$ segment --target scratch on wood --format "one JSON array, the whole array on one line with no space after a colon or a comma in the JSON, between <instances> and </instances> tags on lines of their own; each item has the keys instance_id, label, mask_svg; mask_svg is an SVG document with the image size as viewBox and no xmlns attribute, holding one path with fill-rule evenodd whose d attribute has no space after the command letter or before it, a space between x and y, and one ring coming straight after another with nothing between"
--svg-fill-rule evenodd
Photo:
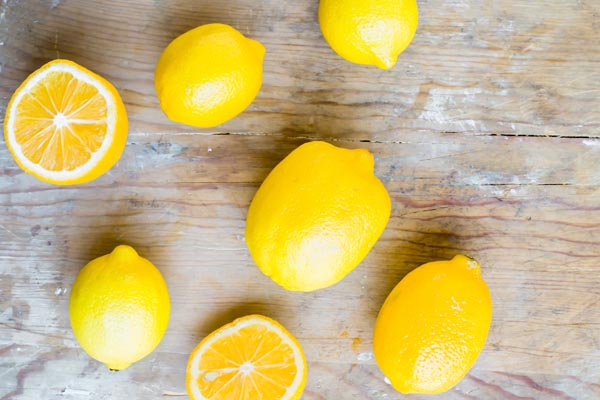
<instances>
[{"instance_id":1,"label":"scratch on wood","mask_svg":"<svg viewBox=\"0 0 600 400\"><path fill-rule=\"evenodd\" d=\"M570 396L562 391L550 388L545 387L539 384L529 377L521 375L503 372L496 372L497 374L505 376L514 379L518 380L526 384L530 387L537 391L551 395L559 396L561 399L575 400L575 398Z\"/></svg>"},{"instance_id":2,"label":"scratch on wood","mask_svg":"<svg viewBox=\"0 0 600 400\"><path fill-rule=\"evenodd\" d=\"M57 30L55 33L54 45L54 49L56 53L56 58L59 59L60 57L58 46L58 40L59 34Z\"/></svg>"},{"instance_id":3,"label":"scratch on wood","mask_svg":"<svg viewBox=\"0 0 600 400\"><path fill-rule=\"evenodd\" d=\"M515 394L504 389L498 385L487 382L470 374L466 376L472 380L476 382L477 384L482 385L494 390L497 393L503 398L507 399L516 400L522 399L525 400L532 400L532 397L524 397L516 395Z\"/></svg>"},{"instance_id":4,"label":"scratch on wood","mask_svg":"<svg viewBox=\"0 0 600 400\"><path fill-rule=\"evenodd\" d=\"M9 352L14 348L18 346L17 345L13 343L13 344L0 348L0 355L4 355L2 354Z\"/></svg>"},{"instance_id":5,"label":"scratch on wood","mask_svg":"<svg viewBox=\"0 0 600 400\"><path fill-rule=\"evenodd\" d=\"M20 238L20 237L10 230L3 225L0 224L0 228L1 228L9 233L14 237L16 238Z\"/></svg>"},{"instance_id":6,"label":"scratch on wood","mask_svg":"<svg viewBox=\"0 0 600 400\"><path fill-rule=\"evenodd\" d=\"M52 352L46 352L41 355L29 363L17 373L17 384L15 389L7 394L0 398L0 400L10 400L24 393L24 383L27 377L31 374L37 372L43 371L46 363L54 358L50 356L54 353Z\"/></svg>"}]
</instances>

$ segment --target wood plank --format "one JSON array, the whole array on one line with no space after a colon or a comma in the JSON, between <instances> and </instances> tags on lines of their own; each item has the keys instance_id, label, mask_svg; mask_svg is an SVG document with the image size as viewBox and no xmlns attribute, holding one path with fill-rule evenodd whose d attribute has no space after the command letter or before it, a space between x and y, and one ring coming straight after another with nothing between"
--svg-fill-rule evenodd
<instances>
[{"instance_id":1,"label":"wood plank","mask_svg":"<svg viewBox=\"0 0 600 400\"><path fill-rule=\"evenodd\" d=\"M184 356L156 352L143 362L145 370L127 370L115 373L90 360L80 349L53 349L49 347L15 346L5 350L15 361L15 368L10 370L5 376L20 383L6 395L18 398L25 393L32 398L71 400L91 398L97 399L126 398L185 398L181 370L186 361ZM600 394L600 386L593 382L586 382L571 376L552 377L552 382L557 388L550 387L548 376L534 374L526 376L501 372L473 371L454 389L444 395L443 399L458 400L468 399L539 398L553 400L597 398ZM376 366L363 363L350 365L318 362L312 363L308 379L308 387L303 398L318 400L337 398L343 392L346 399L389 399L402 398L412 400L424 400L436 397L412 395L399 397L388 384L382 383ZM59 370L64 373L48 378L48 370ZM110 381L111 385L98 385L99 381ZM78 375L78 379L74 381L69 377ZM4 390L4 383L0 383L0 391Z\"/></svg>"},{"instance_id":2,"label":"wood plank","mask_svg":"<svg viewBox=\"0 0 600 400\"><path fill-rule=\"evenodd\" d=\"M153 86L153 69L162 49L177 35L193 27L210 22L224 22L261 41L267 48L263 88L257 99L243 115L219 127L203 132L229 132L300 135L401 141L421 136L423 132L595 137L600 136L600 106L597 100L600 89L600 26L598 22L600 3L594 0L556 0L543 2L438 0L419 0L421 20L415 41L401 56L393 71L380 71L372 67L351 65L335 55L322 38L317 21L317 2L226 0L132 1L30 0L26 4L8 0L1 3L0 56L0 111L3 115L6 100L25 76L44 62L57 57L70 58L105 76L119 88L128 108L133 132L156 133L190 132L196 129L170 122L159 110Z\"/></svg>"},{"instance_id":3,"label":"wood plank","mask_svg":"<svg viewBox=\"0 0 600 400\"><path fill-rule=\"evenodd\" d=\"M6 0L0 2L0 111L3 115L14 88L33 70L56 56L73 59L110 79L121 92L129 112L131 133L126 151L117 166L95 182L77 187L52 187L26 175L14 163L4 145L0 147L0 399L144 399L183 394L186 355L205 334L236 317L257 311L278 319L297 336L306 350L310 370L305 399L425 399L429 396L401 396L385 383L372 357L371 336L375 316L387 293L408 271L425 262L466 253L480 260L494 300L494 321L486 347L471 373L443 399L502 399L506 398L589 399L600 397L600 355L598 265L600 258L600 179L594 168L600 163L600 3L594 0L553 0L544 2L437 0L419 0L421 19L417 36L391 72L349 64L334 54L321 37L316 17L318 2L199 0L162 1ZM392 217L384 235L364 262L339 285L311 294L285 292L261 274L252 261L244 243L244 222L248 205L263 178L291 149L310 139L323 139L344 147L367 147L376 155L376 171L390 191L393 202ZM173 310L168 333L155 353L124 372L113 373L88 357L73 339L68 320L68 292L77 273L87 261L110 251L118 242L132 244L163 271L171 292ZM267 45L263 88L255 102L240 116L219 127L205 131L172 123L160 112L153 88L153 67L164 46L179 33L208 22L225 22Z\"/></svg>"},{"instance_id":4,"label":"wood plank","mask_svg":"<svg viewBox=\"0 0 600 400\"><path fill-rule=\"evenodd\" d=\"M248 255L243 236L246 211L254 192L273 166L305 139L251 135L173 135L133 134L118 165L97 181L77 187L57 187L42 183L11 167L0 178L0 345L8 355L0 355L0 372L9 378L0 380L0 397L13 398L82 398L80 390L94 393L94 398L146 398L166 393L184 393L184 365L193 346L210 331L240 315L257 312L277 318L299 338L307 354L311 371L305 399L329 399L346 392L349 398L402 398L386 385L371 356L371 335L375 316L387 293L408 271L424 262L466 253L480 260L494 300L494 322L485 350L469 376L445 398L504 398L514 396L541 398L591 398L598 393L597 375L600 365L597 270L600 234L600 178L588 167L600 163L600 148L595 140L506 137L435 135L436 141L407 143L364 143L354 140L337 140L336 145L368 148L376 155L376 171L390 191L393 202L392 218L383 236L365 261L342 282L329 289L306 294L286 292L261 274ZM157 352L122 373L112 374L86 356L74 340L68 322L68 291L78 271L87 261L111 250L118 243L131 243L162 270L169 286L173 305L169 329ZM0 165L10 165L8 150L0 149ZM66 371L59 378L51 371Z\"/></svg>"}]
</instances>

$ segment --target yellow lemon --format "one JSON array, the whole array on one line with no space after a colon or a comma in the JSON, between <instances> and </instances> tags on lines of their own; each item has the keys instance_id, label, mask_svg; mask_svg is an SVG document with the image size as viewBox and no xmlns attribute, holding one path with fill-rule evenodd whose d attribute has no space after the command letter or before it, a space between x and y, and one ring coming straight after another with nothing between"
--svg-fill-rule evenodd
<instances>
[{"instance_id":1,"label":"yellow lemon","mask_svg":"<svg viewBox=\"0 0 600 400\"><path fill-rule=\"evenodd\" d=\"M258 94L262 83L262 66L265 53L265 47L257 41L244 37L241 33L230 26L222 24L209 24L192 29L173 40L162 53L155 70L155 86L162 110L173 121L204 128L216 126L234 118L250 105Z\"/></svg>"},{"instance_id":2,"label":"yellow lemon","mask_svg":"<svg viewBox=\"0 0 600 400\"><path fill-rule=\"evenodd\" d=\"M186 385L191 400L239 400L248 399L299 400L306 384L307 368L304 352L295 337L276 321L260 315L250 315L238 319L218 329L201 341L191 354L188 363L186 378Z\"/></svg>"},{"instance_id":3,"label":"yellow lemon","mask_svg":"<svg viewBox=\"0 0 600 400\"><path fill-rule=\"evenodd\" d=\"M373 339L374 354L377 364L390 381L394 388L403 393L441 393L455 386L470 370L484 346L492 319L492 304L489 290L481 275L479 264L474 260L459 254L451 260L427 263L410 272L391 292L382 307L376 321Z\"/></svg>"},{"instance_id":4,"label":"yellow lemon","mask_svg":"<svg viewBox=\"0 0 600 400\"><path fill-rule=\"evenodd\" d=\"M412 41L418 25L418 9L416 0L321 0L319 7L319 22L324 37L335 52L345 59L353 63L373 65L383 69L390 69L395 65L398 56Z\"/></svg>"},{"instance_id":5,"label":"yellow lemon","mask_svg":"<svg viewBox=\"0 0 600 400\"><path fill-rule=\"evenodd\" d=\"M344 277L362 261L381 235L389 219L391 204L387 190L374 174L374 159L370 152L364 149L351 150L337 147L327 143L316 141L301 145L276 166L258 190L249 208L246 227L246 240L252 257L263 272L287 290L310 291L333 285Z\"/></svg>"},{"instance_id":6,"label":"yellow lemon","mask_svg":"<svg viewBox=\"0 0 600 400\"><path fill-rule=\"evenodd\" d=\"M59 59L46 64L31 74L14 93L8 105L4 123L5 141L17 164L26 172L46 182L63 185L84 183L95 179L110 169L120 157L126 144L128 125L126 110L120 97L113 85L98 75L71 61Z\"/></svg>"},{"instance_id":7,"label":"yellow lemon","mask_svg":"<svg viewBox=\"0 0 600 400\"><path fill-rule=\"evenodd\" d=\"M109 254L96 259L87 264L79 273L72 287L69 310L72 329L76 339L85 351L93 358L105 364L112 370L122 370L151 353L161 341L167 327L170 313L170 302L166 284L159 270L146 259L139 256L133 248L120 244Z\"/></svg>"}]
</instances>

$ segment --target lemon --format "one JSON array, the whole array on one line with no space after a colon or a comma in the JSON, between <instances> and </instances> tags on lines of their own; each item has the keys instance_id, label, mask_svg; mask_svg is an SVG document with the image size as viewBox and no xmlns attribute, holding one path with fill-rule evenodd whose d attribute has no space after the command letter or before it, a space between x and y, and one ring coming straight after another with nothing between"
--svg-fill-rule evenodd
<instances>
[{"instance_id":1,"label":"lemon","mask_svg":"<svg viewBox=\"0 0 600 400\"><path fill-rule=\"evenodd\" d=\"M353 63L373 65L383 69L390 69L395 65L398 56L412 41L418 25L418 9L416 0L321 0L319 7L319 23L324 37L335 52L345 59Z\"/></svg>"},{"instance_id":2,"label":"lemon","mask_svg":"<svg viewBox=\"0 0 600 400\"><path fill-rule=\"evenodd\" d=\"M121 98L113 85L97 74L69 60L57 59L46 64L31 74L14 93L8 105L4 123L5 141L17 164L26 172L46 182L63 185L78 184L93 180L107 171L118 161L125 147L128 130L127 114Z\"/></svg>"},{"instance_id":3,"label":"lemon","mask_svg":"<svg viewBox=\"0 0 600 400\"><path fill-rule=\"evenodd\" d=\"M310 291L330 286L339 281L360 263L380 237L389 219L391 204L387 190L374 174L374 160L371 153L364 149L344 149L319 141L302 144L276 166L259 188L249 208L246 227L246 241L253 258L263 272L284 288L297 291Z\"/></svg>"},{"instance_id":4,"label":"lemon","mask_svg":"<svg viewBox=\"0 0 600 400\"><path fill-rule=\"evenodd\" d=\"M171 120L185 124L205 128L217 126L235 117L250 105L258 94L262 83L262 67L265 51L264 46L257 41L247 38L230 26L222 24L208 24L193 29L179 36L168 45L160 57L155 70L155 86L162 110Z\"/></svg>"},{"instance_id":5,"label":"lemon","mask_svg":"<svg viewBox=\"0 0 600 400\"><path fill-rule=\"evenodd\" d=\"M69 310L72 329L76 339L85 351L93 358L107 365L111 370L122 370L151 353L160 342L167 327L170 311L170 302L166 284L159 270L145 258L140 257L132 247L119 245L109 254L96 259L87 264L79 273L72 287Z\"/></svg>"},{"instance_id":6,"label":"lemon","mask_svg":"<svg viewBox=\"0 0 600 400\"><path fill-rule=\"evenodd\" d=\"M306 357L299 342L286 328L273 319L260 315L247 315L219 328L203 339L191 353L188 363L186 375L186 386L191 400L236 400L245 399L300 400L306 383L307 373Z\"/></svg>"},{"instance_id":7,"label":"lemon","mask_svg":"<svg viewBox=\"0 0 600 400\"><path fill-rule=\"evenodd\" d=\"M382 307L376 321L373 338L374 357L380 368L397 390L403 393L421 393L434 394L446 391L456 385L470 370L484 346L492 320L492 304L489 290L481 275L480 266L476 261L459 254L451 260L427 263L410 272L391 292Z\"/></svg>"}]
</instances>

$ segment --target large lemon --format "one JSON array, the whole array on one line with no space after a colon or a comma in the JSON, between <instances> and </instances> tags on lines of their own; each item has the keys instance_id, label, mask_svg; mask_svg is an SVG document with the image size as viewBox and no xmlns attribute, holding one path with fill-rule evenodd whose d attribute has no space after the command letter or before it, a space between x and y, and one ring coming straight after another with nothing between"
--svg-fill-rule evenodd
<instances>
[{"instance_id":1,"label":"large lemon","mask_svg":"<svg viewBox=\"0 0 600 400\"><path fill-rule=\"evenodd\" d=\"M70 316L73 332L78 342L91 357L106 364L111 370L122 370L151 353L161 341L167 327L170 311L170 302L166 284L159 270L147 260L139 256L133 248L120 244L109 254L98 258L87 264L79 273L73 285L70 300Z\"/></svg>"},{"instance_id":2,"label":"large lemon","mask_svg":"<svg viewBox=\"0 0 600 400\"><path fill-rule=\"evenodd\" d=\"M433 394L443 392L455 386L470 370L484 346L492 318L492 304L489 290L481 275L479 263L467 257L459 255L450 260L427 263L410 272L391 292L382 307L376 321L373 340L374 356L380 368L397 390L403 393L422 393Z\"/></svg>"},{"instance_id":3,"label":"large lemon","mask_svg":"<svg viewBox=\"0 0 600 400\"><path fill-rule=\"evenodd\" d=\"M391 207L389 195L382 183L374 174L374 159L370 152L364 149L353 150L341 148L319 141L302 144L276 166L260 187L250 206L247 218L246 239L252 257L263 272L286 289L298 291L310 291L330 286L339 281L361 262L381 235L389 219Z\"/></svg>"},{"instance_id":4,"label":"large lemon","mask_svg":"<svg viewBox=\"0 0 600 400\"><path fill-rule=\"evenodd\" d=\"M354 63L374 65L383 69L390 69L395 65L398 56L412 41L418 25L418 9L416 0L321 0L319 8L319 22L324 37L335 52L342 57Z\"/></svg>"},{"instance_id":5,"label":"large lemon","mask_svg":"<svg viewBox=\"0 0 600 400\"><path fill-rule=\"evenodd\" d=\"M264 46L257 41L244 37L241 33L230 26L222 24L209 24L192 29L173 40L162 53L155 70L155 86L161 107L167 116L174 121L203 128L212 127L223 123L236 116L249 106L258 94L262 83L262 67L265 50Z\"/></svg>"}]
</instances>

